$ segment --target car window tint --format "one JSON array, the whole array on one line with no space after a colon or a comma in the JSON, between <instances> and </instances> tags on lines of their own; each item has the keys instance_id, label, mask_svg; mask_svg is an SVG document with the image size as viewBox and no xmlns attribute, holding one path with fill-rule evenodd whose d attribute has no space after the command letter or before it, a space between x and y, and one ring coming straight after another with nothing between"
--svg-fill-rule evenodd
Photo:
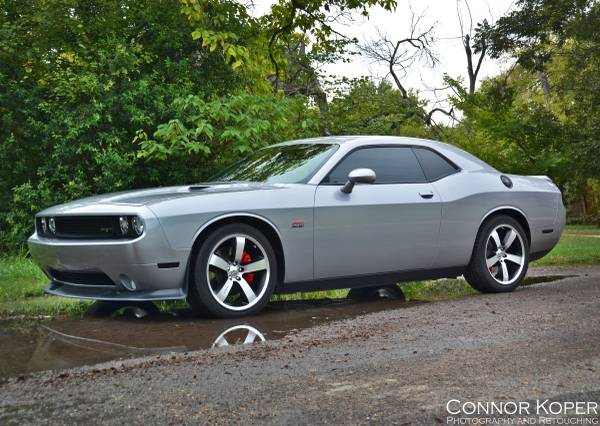
<instances>
[{"instance_id":1,"label":"car window tint","mask_svg":"<svg viewBox=\"0 0 600 426\"><path fill-rule=\"evenodd\" d=\"M443 157L430 149L418 148L413 148L416 155L429 181L434 181L440 179L456 172L457 168Z\"/></svg>"},{"instance_id":2,"label":"car window tint","mask_svg":"<svg viewBox=\"0 0 600 426\"><path fill-rule=\"evenodd\" d=\"M323 182L330 184L344 184L350 171L359 168L369 168L376 172L376 184L397 183L416 183L425 181L425 177L421 168L412 150L408 147L371 147L357 150L351 153L343 159L328 175Z\"/></svg>"}]
</instances>

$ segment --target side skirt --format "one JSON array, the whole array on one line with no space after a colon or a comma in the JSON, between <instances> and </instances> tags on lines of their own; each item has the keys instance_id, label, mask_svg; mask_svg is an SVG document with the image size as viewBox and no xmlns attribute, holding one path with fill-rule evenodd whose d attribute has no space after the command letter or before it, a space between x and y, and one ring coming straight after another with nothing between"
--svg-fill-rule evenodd
<instances>
[{"instance_id":1,"label":"side skirt","mask_svg":"<svg viewBox=\"0 0 600 426\"><path fill-rule=\"evenodd\" d=\"M357 276L343 277L338 277L308 281L289 282L281 284L276 288L275 292L280 294L297 292L301 291L305 292L346 288L355 288L388 285L392 285L401 282L446 278L455 278L463 274L466 267L462 266L449 268L391 272L380 274L370 274Z\"/></svg>"}]
</instances>

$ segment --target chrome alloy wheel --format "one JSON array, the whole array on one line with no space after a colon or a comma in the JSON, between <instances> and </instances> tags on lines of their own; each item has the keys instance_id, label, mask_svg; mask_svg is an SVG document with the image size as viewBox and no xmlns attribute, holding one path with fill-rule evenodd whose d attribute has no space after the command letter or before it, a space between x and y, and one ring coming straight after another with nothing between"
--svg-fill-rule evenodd
<instances>
[{"instance_id":1,"label":"chrome alloy wheel","mask_svg":"<svg viewBox=\"0 0 600 426\"><path fill-rule=\"evenodd\" d=\"M242 311L250 308L260 301L266 291L270 273L269 261L265 250L261 244L250 236L242 234L236 234L225 237L216 244L211 251L206 270L207 278L211 294L218 303L227 309L237 311Z\"/></svg>"},{"instance_id":2,"label":"chrome alloy wheel","mask_svg":"<svg viewBox=\"0 0 600 426\"><path fill-rule=\"evenodd\" d=\"M502 224L493 229L488 238L486 246L486 266L491 276L499 283L503 285L509 285L515 282L519 277L525 265L525 246L522 238L518 231L510 225Z\"/></svg>"},{"instance_id":3,"label":"chrome alloy wheel","mask_svg":"<svg viewBox=\"0 0 600 426\"><path fill-rule=\"evenodd\" d=\"M243 345L266 341L266 339L260 331L249 325L238 325L227 329L218 336L213 343L212 348L219 347L242 344Z\"/></svg>"}]
</instances>

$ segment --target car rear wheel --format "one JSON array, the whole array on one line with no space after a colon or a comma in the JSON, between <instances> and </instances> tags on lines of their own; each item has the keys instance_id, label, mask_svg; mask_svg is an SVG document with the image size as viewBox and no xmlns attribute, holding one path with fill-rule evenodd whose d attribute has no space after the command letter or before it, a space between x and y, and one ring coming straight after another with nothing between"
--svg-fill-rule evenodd
<instances>
[{"instance_id":1,"label":"car rear wheel","mask_svg":"<svg viewBox=\"0 0 600 426\"><path fill-rule=\"evenodd\" d=\"M225 318L238 317L255 313L262 309L268 301L276 285L278 275L276 256L270 241L258 230L246 224L230 224L222 227L210 234L197 253L192 263L192 270L188 296L188 300L194 311L216 317Z\"/></svg>"},{"instance_id":2,"label":"car rear wheel","mask_svg":"<svg viewBox=\"0 0 600 426\"><path fill-rule=\"evenodd\" d=\"M523 227L512 217L503 215L494 217L483 224L478 234L470 263L465 274L465 278L473 288L485 293L508 292L514 290L523 280L527 272L529 259L529 244Z\"/></svg>"}]
</instances>

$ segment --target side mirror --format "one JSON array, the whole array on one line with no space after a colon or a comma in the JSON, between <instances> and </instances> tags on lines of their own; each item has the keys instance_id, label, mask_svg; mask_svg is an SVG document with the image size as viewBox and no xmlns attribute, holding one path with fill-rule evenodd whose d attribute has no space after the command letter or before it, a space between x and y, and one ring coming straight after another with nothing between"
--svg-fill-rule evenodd
<instances>
[{"instance_id":1,"label":"side mirror","mask_svg":"<svg viewBox=\"0 0 600 426\"><path fill-rule=\"evenodd\" d=\"M355 184L358 183L371 184L375 182L376 178L376 174L372 169L364 168L359 168L351 171L348 175L348 180L345 185L340 190L345 193L351 193L353 190Z\"/></svg>"}]
</instances>

